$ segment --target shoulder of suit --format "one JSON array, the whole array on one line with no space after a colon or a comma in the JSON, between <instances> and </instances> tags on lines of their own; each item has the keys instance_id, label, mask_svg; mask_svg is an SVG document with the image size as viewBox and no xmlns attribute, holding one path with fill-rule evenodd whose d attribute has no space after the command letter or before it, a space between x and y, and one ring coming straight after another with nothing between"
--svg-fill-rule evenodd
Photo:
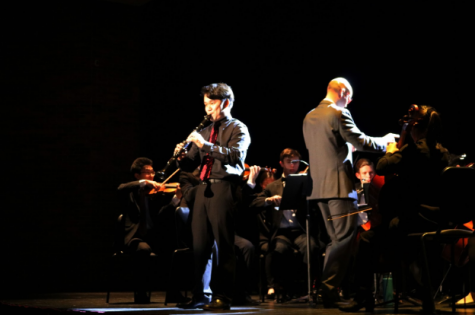
<instances>
[{"instance_id":1,"label":"shoulder of suit","mask_svg":"<svg viewBox=\"0 0 475 315\"><path fill-rule=\"evenodd\" d=\"M229 124L234 124L241 127L245 127L247 128L245 124L241 121L235 118L231 118L228 120Z\"/></svg>"},{"instance_id":2,"label":"shoulder of suit","mask_svg":"<svg viewBox=\"0 0 475 315\"><path fill-rule=\"evenodd\" d=\"M242 131L245 133L249 133L248 130L247 126L244 123L237 119L233 118L232 118L228 120L227 119L226 125L228 126L232 126L233 129L237 129Z\"/></svg>"},{"instance_id":3,"label":"shoulder of suit","mask_svg":"<svg viewBox=\"0 0 475 315\"><path fill-rule=\"evenodd\" d=\"M278 187L282 185L282 178L280 178L278 179L273 182L267 185L269 186L266 187L270 187L270 188L275 186Z\"/></svg>"},{"instance_id":4,"label":"shoulder of suit","mask_svg":"<svg viewBox=\"0 0 475 315\"><path fill-rule=\"evenodd\" d=\"M321 101L319 105L318 105L316 109L325 109L334 110L340 112L341 112L347 109L346 108L342 108L336 105L336 104L326 100L322 100L324 101Z\"/></svg>"}]
</instances>

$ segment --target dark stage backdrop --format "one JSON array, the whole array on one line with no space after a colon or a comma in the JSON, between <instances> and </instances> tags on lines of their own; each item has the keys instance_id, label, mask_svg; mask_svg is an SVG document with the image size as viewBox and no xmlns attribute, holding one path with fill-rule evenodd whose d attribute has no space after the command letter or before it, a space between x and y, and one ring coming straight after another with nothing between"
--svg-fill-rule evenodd
<instances>
[{"instance_id":1,"label":"dark stage backdrop","mask_svg":"<svg viewBox=\"0 0 475 315\"><path fill-rule=\"evenodd\" d=\"M163 168L177 143L184 140L203 118L204 110L199 94L201 86L214 82L226 82L233 87L236 97L233 115L249 126L252 141L247 160L249 164L278 167L278 154L286 147L293 147L308 157L301 130L303 118L324 97L328 80L338 76L345 76L354 85L354 100L349 107L358 126L367 134L377 136L399 131L398 121L412 103L432 105L442 112L447 132L444 144L455 154L467 153L469 160L474 160L472 115L473 65L470 39L473 26L466 7L457 3L416 2L410 6L333 1L263 1L251 3L215 1L141 1L141 5L131 5L124 1L44 1L8 5L2 12L2 103L6 113L2 127L6 145L3 150L6 189L2 211L3 235L2 293L17 293L74 290L104 290L107 257L110 253L114 220L119 212L116 200L116 186L130 179L128 170L135 157L146 156L154 160L156 169ZM167 267L165 258L159 267L158 286L163 287Z\"/></svg>"}]
</instances>

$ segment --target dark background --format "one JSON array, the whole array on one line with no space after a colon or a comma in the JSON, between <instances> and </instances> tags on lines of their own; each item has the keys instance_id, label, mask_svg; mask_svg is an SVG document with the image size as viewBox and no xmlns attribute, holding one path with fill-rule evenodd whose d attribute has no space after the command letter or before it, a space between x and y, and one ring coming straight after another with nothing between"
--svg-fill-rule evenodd
<instances>
[{"instance_id":1,"label":"dark background","mask_svg":"<svg viewBox=\"0 0 475 315\"><path fill-rule=\"evenodd\" d=\"M247 159L248 164L278 167L278 154L286 147L295 148L308 158L301 130L303 118L325 95L328 81L337 76L347 77L354 89L354 100L349 107L359 128L370 136L381 136L389 132L399 133L398 119L402 117L412 103L432 105L442 113L446 129L444 144L452 153L467 153L469 160L474 161L472 117L474 96L472 32L474 28L469 7L462 4L421 1L408 5L380 2L375 4L338 1L256 1L252 3L215 1L45 1L5 3L1 15L2 39L1 52L2 120L4 191L1 210L2 238L2 294L75 290L104 290L107 258L112 246L114 221L119 212L116 199L116 186L130 179L129 168L136 156L147 156L154 160L156 169L161 169L172 154L175 144L184 140L203 118L204 110L199 94L201 86L216 82L227 82L237 95L232 115L248 125L252 140Z\"/></svg>"}]
</instances>

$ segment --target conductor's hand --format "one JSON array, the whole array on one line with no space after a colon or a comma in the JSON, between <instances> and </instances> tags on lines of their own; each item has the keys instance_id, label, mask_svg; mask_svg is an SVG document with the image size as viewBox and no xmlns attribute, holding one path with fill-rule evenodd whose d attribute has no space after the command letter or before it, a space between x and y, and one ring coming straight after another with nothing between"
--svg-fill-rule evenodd
<instances>
[{"instance_id":1,"label":"conductor's hand","mask_svg":"<svg viewBox=\"0 0 475 315\"><path fill-rule=\"evenodd\" d=\"M399 139L399 135L393 133L389 133L387 134L383 137L383 138L386 144L387 143L397 142L397 139Z\"/></svg>"},{"instance_id":2,"label":"conductor's hand","mask_svg":"<svg viewBox=\"0 0 475 315\"><path fill-rule=\"evenodd\" d=\"M275 195L271 197L265 199L265 202L268 204L272 204L276 206L279 206L281 202L282 196L278 195Z\"/></svg>"},{"instance_id":3,"label":"conductor's hand","mask_svg":"<svg viewBox=\"0 0 475 315\"><path fill-rule=\"evenodd\" d=\"M256 165L249 167L250 172L249 174L248 183L255 185L256 184L256 180L258 176L261 169L260 166L254 166Z\"/></svg>"},{"instance_id":4,"label":"conductor's hand","mask_svg":"<svg viewBox=\"0 0 475 315\"><path fill-rule=\"evenodd\" d=\"M194 131L188 136L186 142L193 142L197 147L201 149L206 141L204 139L198 132Z\"/></svg>"},{"instance_id":5,"label":"conductor's hand","mask_svg":"<svg viewBox=\"0 0 475 315\"><path fill-rule=\"evenodd\" d=\"M388 143L386 150L386 153L394 153L400 150L397 147L397 143L395 142L390 142L392 143Z\"/></svg>"}]
</instances>

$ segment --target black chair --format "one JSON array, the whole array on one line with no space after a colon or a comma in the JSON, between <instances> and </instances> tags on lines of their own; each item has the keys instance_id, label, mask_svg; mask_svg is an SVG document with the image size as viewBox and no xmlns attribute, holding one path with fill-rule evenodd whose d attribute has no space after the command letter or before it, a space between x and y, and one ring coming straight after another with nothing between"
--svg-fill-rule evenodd
<instances>
[{"instance_id":1,"label":"black chair","mask_svg":"<svg viewBox=\"0 0 475 315\"><path fill-rule=\"evenodd\" d=\"M125 253L124 242L124 235L125 231L124 224L124 219L123 214L120 214L115 225L114 234L114 242L113 247L112 254L109 258L109 262L107 265L106 278L107 276L107 288L106 303L109 303L110 298L111 286L112 279L117 279L119 276L124 277L121 270L113 275L114 267L120 264L123 265L129 265L133 263L134 258L132 255ZM157 256L153 253L151 253L151 258ZM147 296L151 297L151 291L149 291ZM136 290L134 290L134 298L136 293ZM120 269L124 271L124 268Z\"/></svg>"},{"instance_id":2,"label":"black chair","mask_svg":"<svg viewBox=\"0 0 475 315\"><path fill-rule=\"evenodd\" d=\"M259 255L259 286L258 284L259 296L260 300L263 304L265 301L265 297L267 293L267 281L265 271L265 261L267 252L261 251Z\"/></svg>"},{"instance_id":3,"label":"black chair","mask_svg":"<svg viewBox=\"0 0 475 315\"><path fill-rule=\"evenodd\" d=\"M176 303L183 302L183 297L179 293L182 289L185 293L184 298L187 299L187 292L191 290L192 286L193 272L193 251L188 246L191 242L191 229L189 219L189 209L187 208L177 207L175 214L176 236L176 248L172 254L165 299L165 306L169 303Z\"/></svg>"},{"instance_id":4,"label":"black chair","mask_svg":"<svg viewBox=\"0 0 475 315\"><path fill-rule=\"evenodd\" d=\"M447 167L442 173L441 205L440 210L445 220L451 227L471 221L474 217L475 207L475 200L473 195L475 192L475 169L468 167ZM449 244L454 244L458 239L463 238L475 237L474 232L461 229L440 229L435 231L411 234L410 236L420 237L424 259L424 283L425 289L430 299L429 306L435 309L434 300L434 296L431 284L431 278L429 268L429 261L427 253L426 242L430 241ZM452 312L455 312L455 294L452 294ZM454 252L452 249L451 258L451 264L454 265Z\"/></svg>"},{"instance_id":5,"label":"black chair","mask_svg":"<svg viewBox=\"0 0 475 315\"><path fill-rule=\"evenodd\" d=\"M169 303L177 303L184 302L180 292L183 291L185 292L184 298L187 299L187 292L192 290L193 268L192 264L193 260L193 251L188 248L175 249L172 255L170 270L169 274L165 300L165 306Z\"/></svg>"}]
</instances>

